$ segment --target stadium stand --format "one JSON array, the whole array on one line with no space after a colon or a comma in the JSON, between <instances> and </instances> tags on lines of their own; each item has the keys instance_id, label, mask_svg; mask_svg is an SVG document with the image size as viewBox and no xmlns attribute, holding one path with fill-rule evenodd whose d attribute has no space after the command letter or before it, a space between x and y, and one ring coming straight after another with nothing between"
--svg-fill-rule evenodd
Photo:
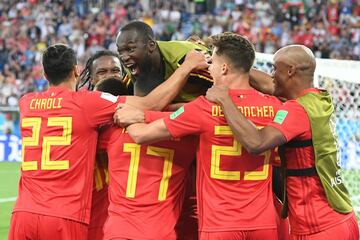
<instances>
[{"instance_id":1,"label":"stadium stand","mask_svg":"<svg viewBox=\"0 0 360 240\"><path fill-rule=\"evenodd\" d=\"M273 53L279 48L290 43L304 44L314 50L317 57L327 58L359 60L360 52L360 7L359 2L354 0L338 1L315 1L311 0L271 1L238 0L232 1L183 1L175 0L141 1L131 0L113 1L109 0L101 1L61 1L49 0L45 1L29 0L16 1L6 0L0 2L0 82L1 86L0 97L0 106L17 106L17 98L26 92L43 90L48 85L42 74L40 64L41 51L49 45L56 42L66 43L76 49L80 63L84 63L90 55L101 49L116 50L114 42L118 29L129 21L135 19L140 19L151 25L160 40L182 40L195 33L205 39L210 35L226 31L233 31L246 36L253 42L258 52Z\"/></svg>"},{"instance_id":2,"label":"stadium stand","mask_svg":"<svg viewBox=\"0 0 360 240\"><path fill-rule=\"evenodd\" d=\"M48 46L57 42L69 44L76 52L80 65L84 65L87 59L97 51L103 49L116 51L115 38L119 29L131 20L138 19L150 24L159 40L183 40L194 34L206 41L208 36L226 31L231 31L247 36L254 44L258 53L256 67L270 71L272 55L277 49L292 43L303 44L312 49L319 60L316 79L319 87L329 90L334 99L338 119L337 126L341 159L345 177L358 218L360 217L360 83L359 75L360 61L360 0L269 0L139 0L44 0L1 0L0 5L0 161L21 161L21 144L19 134L17 105L19 97L28 92L44 90L48 84L42 74L41 61L42 51Z\"/></svg>"}]
</instances>

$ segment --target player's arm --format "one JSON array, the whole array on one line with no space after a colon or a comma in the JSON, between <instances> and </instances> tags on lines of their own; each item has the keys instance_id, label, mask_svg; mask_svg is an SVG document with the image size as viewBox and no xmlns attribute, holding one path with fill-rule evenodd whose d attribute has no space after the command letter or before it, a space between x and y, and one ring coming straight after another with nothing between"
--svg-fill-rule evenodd
<instances>
[{"instance_id":1,"label":"player's arm","mask_svg":"<svg viewBox=\"0 0 360 240\"><path fill-rule=\"evenodd\" d=\"M168 116L172 113L170 112L149 111L145 111L127 104L122 105L120 104L119 103L120 107L116 112L116 114L114 114L114 123L121 127L126 127L131 124L138 123L144 123L142 122L148 123L164 117Z\"/></svg>"},{"instance_id":2,"label":"player's arm","mask_svg":"<svg viewBox=\"0 0 360 240\"><path fill-rule=\"evenodd\" d=\"M238 109L228 94L228 88L213 86L207 93L206 98L210 101L218 103L222 108L226 119L235 137L235 139L251 153L255 154L259 154L265 151L273 148L280 145L284 144L286 140L282 133L277 129L271 126L265 127L261 129L257 129L255 125L244 116Z\"/></svg>"},{"instance_id":3,"label":"player's arm","mask_svg":"<svg viewBox=\"0 0 360 240\"><path fill-rule=\"evenodd\" d=\"M129 134L137 144L146 144L162 140L166 140L171 138L171 135L166 126L163 119L159 119L149 124L141 123L139 123L133 124L127 127L127 130Z\"/></svg>"},{"instance_id":4,"label":"player's arm","mask_svg":"<svg viewBox=\"0 0 360 240\"><path fill-rule=\"evenodd\" d=\"M273 80L270 75L262 71L252 68L250 71L250 85L254 88L263 93L267 94L272 95L274 91L274 85Z\"/></svg>"},{"instance_id":5,"label":"player's arm","mask_svg":"<svg viewBox=\"0 0 360 240\"><path fill-rule=\"evenodd\" d=\"M184 85L191 71L198 69L203 69L208 67L204 54L200 52L195 50L191 50L187 55L183 64L182 63L171 76L170 78L165 81L146 96L142 97L131 96L127 97L126 103L131 105L142 109L161 110L169 104L178 94Z\"/></svg>"}]
</instances>

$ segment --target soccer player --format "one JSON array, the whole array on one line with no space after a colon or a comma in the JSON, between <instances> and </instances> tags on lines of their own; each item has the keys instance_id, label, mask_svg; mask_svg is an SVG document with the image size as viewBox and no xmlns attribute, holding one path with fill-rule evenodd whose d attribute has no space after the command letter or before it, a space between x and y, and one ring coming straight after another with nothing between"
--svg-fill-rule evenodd
<instances>
[{"instance_id":1,"label":"soccer player","mask_svg":"<svg viewBox=\"0 0 360 240\"><path fill-rule=\"evenodd\" d=\"M187 183L189 176L189 170L191 162L195 160L196 143L197 139L193 137L186 137L182 139L175 139L171 141L163 141L155 144L147 145L140 145L135 143L124 129L115 127L111 127L103 131L100 137L99 148L107 151L109 160L109 175L110 179L109 190L109 197L110 201L109 212L109 216L104 227L104 238L107 239L179 239L175 230L175 226L179 218L184 200Z\"/></svg>"},{"instance_id":2,"label":"soccer player","mask_svg":"<svg viewBox=\"0 0 360 240\"><path fill-rule=\"evenodd\" d=\"M272 155L271 151L267 151L259 155L253 155L249 153L235 140L219 106L208 101L203 97L199 97L194 101L186 104L170 116L147 125L142 123L130 125L127 129L129 133L137 143L149 143L154 141L191 135L199 135L199 140L197 152L197 192L200 239L277 239L275 216L271 186L271 168L270 164ZM225 33L213 36L211 40L214 47L211 64L209 70L215 85L225 85L231 89L228 93L231 98L253 123L260 127L271 121L277 108L280 103L276 98L267 96L253 89L249 83L249 72L255 57L255 52L251 43L239 35L232 33Z\"/></svg>"},{"instance_id":3,"label":"soccer player","mask_svg":"<svg viewBox=\"0 0 360 240\"><path fill-rule=\"evenodd\" d=\"M189 180L189 168L195 157L196 143L197 139L192 137L170 141L164 141L160 143L151 145L139 145L134 143L124 129L114 127L110 127L101 132L98 149L107 151L109 160L109 173L110 177L109 194L110 203L109 212L109 217L105 225L105 239L179 239L179 235L175 228L182 210L187 184ZM124 94L125 87L121 87L112 79L106 79L95 86L96 90L107 92L111 91L117 95ZM118 93L114 92L116 87ZM180 237L184 237L181 232Z\"/></svg>"},{"instance_id":4,"label":"soccer player","mask_svg":"<svg viewBox=\"0 0 360 240\"><path fill-rule=\"evenodd\" d=\"M89 90L93 90L95 86L101 86L103 81L106 80L106 85L110 87L111 86L109 93L117 96L122 95L132 95L132 91L126 90L122 83L123 74L124 72L118 54L108 50L103 50L98 52L97 52L91 57L87 61L84 69L81 73L79 78L80 80L76 88L79 89L85 87ZM109 178L108 173L108 161L106 152L101 151L97 151L95 164L93 190L92 195L91 208L90 221L88 229L88 240L99 240L103 239L103 227L108 215L108 208L109 204L108 193L108 182ZM99 130L100 134L103 127L103 125Z\"/></svg>"},{"instance_id":5,"label":"soccer player","mask_svg":"<svg viewBox=\"0 0 360 240\"><path fill-rule=\"evenodd\" d=\"M117 104L126 102L141 108L162 108L168 104L182 86L189 73L193 70L199 61L203 62L204 58L201 54L195 51L189 53L185 61L176 71L169 80L146 97L118 97L105 93L84 91L74 92L78 75L75 51L65 45L56 44L47 48L43 55L43 64L45 75L50 83L50 88L44 92L27 94L20 100L21 132L23 142L22 149L22 155L23 159L18 198L14 206L9 235L9 239L86 239L90 213L90 208L95 152L97 137L97 129L101 125L110 121Z\"/></svg>"},{"instance_id":6,"label":"soccer player","mask_svg":"<svg viewBox=\"0 0 360 240\"><path fill-rule=\"evenodd\" d=\"M78 83L77 89L80 89L86 86L88 90L93 90L96 84L100 81L110 78L117 78L121 81L124 77L125 72L122 65L121 66L120 57L117 53L107 50L103 50L97 52L87 60L84 70L81 73L79 79L80 79Z\"/></svg>"},{"instance_id":7,"label":"soccer player","mask_svg":"<svg viewBox=\"0 0 360 240\"><path fill-rule=\"evenodd\" d=\"M209 51L203 44L195 44L194 42L200 39L185 41L155 41L155 35L150 26L143 22L137 21L133 21L123 27L117 37L116 42L119 54L126 70L125 82L128 84L133 83L135 96L143 96L147 94L161 83L167 80L184 60L185 55L191 50L194 49L201 51ZM173 103L181 103L190 101L201 95L205 95L206 91L211 85L212 78L207 71L201 71L197 70L190 73L189 79L184 87ZM186 202L184 208L184 214L191 217L181 217L179 225L179 234L182 232L184 238L190 239L190 235L197 236L197 223L195 211L196 203L195 191L189 191L189 197L186 198ZM177 108L180 104L173 104L168 110ZM190 171L195 174L195 165L192 165ZM189 182L189 188L196 183ZM191 179L195 179L194 175Z\"/></svg>"},{"instance_id":8,"label":"soccer player","mask_svg":"<svg viewBox=\"0 0 360 240\"><path fill-rule=\"evenodd\" d=\"M185 56L190 50L195 49L201 51L208 51L204 46L188 41L155 41L154 33L149 25L143 22L137 21L133 21L124 26L119 33L116 39L116 43L121 60L125 67L126 73L124 81L127 83L133 82L134 86L134 93L138 96L142 96L146 95L161 83L168 79L184 60ZM203 70L198 70L191 73L189 79L177 98L175 100L178 102L187 102L202 94L205 95L206 91L211 85L211 78L208 72Z\"/></svg>"},{"instance_id":9,"label":"soccer player","mask_svg":"<svg viewBox=\"0 0 360 240\"><path fill-rule=\"evenodd\" d=\"M314 88L313 78L316 65L315 58L311 50L302 45L292 45L281 48L274 54L274 69L271 77L275 84L275 94L289 100L280 109L271 123L261 129L256 129L244 116L228 96L226 89L215 86L208 91L207 98L220 104L236 139L251 153L260 153L272 148L283 145L279 150L285 190L283 198L284 204L283 213L286 217L288 207L291 230L290 239L345 240L352 240L359 239L359 231L357 221L351 205L350 199L341 177L337 144L337 137L335 131L334 107L330 96L326 91Z\"/></svg>"}]
</instances>

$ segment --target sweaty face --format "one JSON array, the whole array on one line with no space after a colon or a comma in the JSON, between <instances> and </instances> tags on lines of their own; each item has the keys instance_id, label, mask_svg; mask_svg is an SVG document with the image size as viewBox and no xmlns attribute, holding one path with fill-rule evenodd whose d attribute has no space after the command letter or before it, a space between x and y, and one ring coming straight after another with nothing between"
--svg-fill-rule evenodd
<instances>
[{"instance_id":1,"label":"sweaty face","mask_svg":"<svg viewBox=\"0 0 360 240\"><path fill-rule=\"evenodd\" d=\"M137 32L133 30L129 30L121 33L116 42L120 58L125 67L128 68L133 76L137 77L141 74L145 74L146 71L149 67L150 63L148 50L147 43L141 35Z\"/></svg>"},{"instance_id":2,"label":"sweaty face","mask_svg":"<svg viewBox=\"0 0 360 240\"><path fill-rule=\"evenodd\" d=\"M100 81L107 79L112 77L120 79L122 78L122 73L120 61L117 57L111 56L103 56L94 60L92 67L92 84L95 85Z\"/></svg>"}]
</instances>

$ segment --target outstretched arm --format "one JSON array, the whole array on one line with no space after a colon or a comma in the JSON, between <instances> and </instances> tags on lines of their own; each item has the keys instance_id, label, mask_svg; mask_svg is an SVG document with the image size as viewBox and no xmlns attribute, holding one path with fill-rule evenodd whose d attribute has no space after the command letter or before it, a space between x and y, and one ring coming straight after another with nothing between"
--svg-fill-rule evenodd
<instances>
[{"instance_id":1,"label":"outstretched arm","mask_svg":"<svg viewBox=\"0 0 360 240\"><path fill-rule=\"evenodd\" d=\"M262 71L252 68L250 71L250 85L257 90L263 93L267 94L272 95L274 91L274 85L273 80L270 75Z\"/></svg>"},{"instance_id":2,"label":"outstretched arm","mask_svg":"<svg viewBox=\"0 0 360 240\"><path fill-rule=\"evenodd\" d=\"M127 130L129 134L137 144L146 144L162 140L166 140L171 138L171 135L166 126L163 119L159 119L149 124L141 123L139 123L133 124L127 127Z\"/></svg>"},{"instance_id":3,"label":"outstretched arm","mask_svg":"<svg viewBox=\"0 0 360 240\"><path fill-rule=\"evenodd\" d=\"M240 112L237 107L233 102L228 93L228 88L222 87L214 86L207 91L206 98L210 101L218 103L222 108L226 119L235 137L235 139L251 153L255 154L259 154L267 150L271 149L275 147L283 144L286 142L285 138L281 132L275 128L270 126L259 129Z\"/></svg>"},{"instance_id":4,"label":"outstretched arm","mask_svg":"<svg viewBox=\"0 0 360 240\"><path fill-rule=\"evenodd\" d=\"M131 105L142 109L155 110L161 110L171 102L177 95L184 85L191 71L198 69L204 69L208 67L204 54L200 52L195 50L191 50L187 55L183 64L173 73L169 79L165 81L146 96L142 97L131 96L127 97L126 103Z\"/></svg>"}]
</instances>

